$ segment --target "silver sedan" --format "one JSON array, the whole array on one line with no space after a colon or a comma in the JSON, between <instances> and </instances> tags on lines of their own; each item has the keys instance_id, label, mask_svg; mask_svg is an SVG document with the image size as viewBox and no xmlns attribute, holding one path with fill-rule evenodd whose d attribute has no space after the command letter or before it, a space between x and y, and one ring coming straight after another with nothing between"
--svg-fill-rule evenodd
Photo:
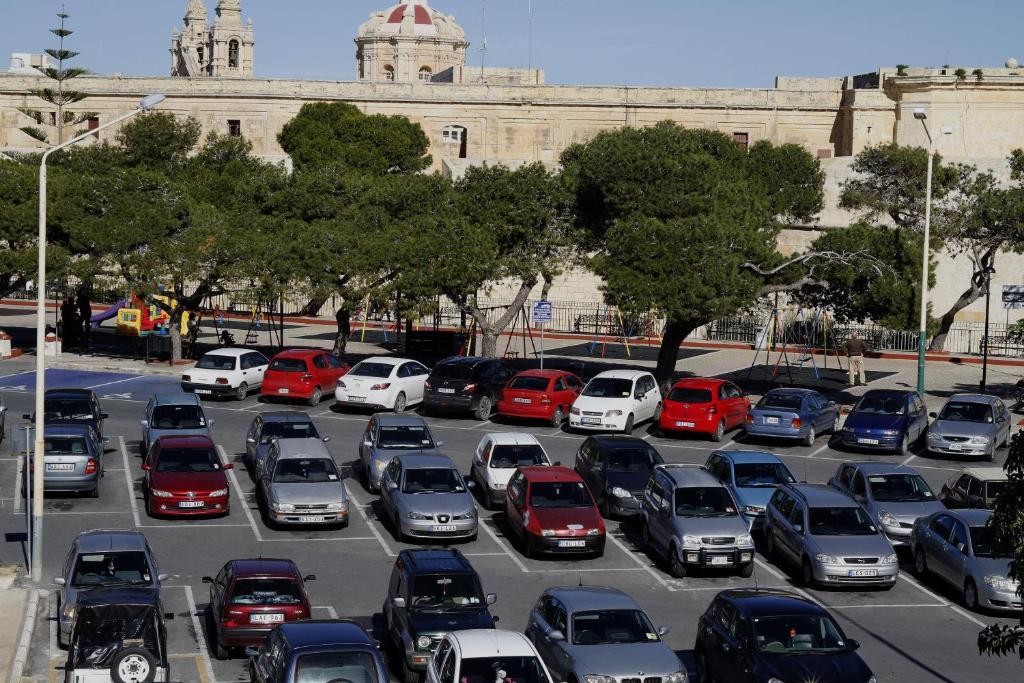
<instances>
[{"instance_id":1,"label":"silver sedan","mask_svg":"<svg viewBox=\"0 0 1024 683\"><path fill-rule=\"evenodd\" d=\"M397 537L402 541L427 540L475 539L478 531L478 514L473 497L467 489L473 484L465 481L450 458L443 455L403 455L392 459L384 471L381 480L381 502L385 517L390 520Z\"/></svg>"},{"instance_id":2,"label":"silver sedan","mask_svg":"<svg viewBox=\"0 0 1024 683\"><path fill-rule=\"evenodd\" d=\"M959 456L963 455L984 457L990 461L994 461L996 448L1008 445L1011 429L1010 415L1001 399L994 396L979 394L958 394L949 398L939 413L931 413L934 420L928 429L927 444L928 451L935 454Z\"/></svg>"}]
</instances>

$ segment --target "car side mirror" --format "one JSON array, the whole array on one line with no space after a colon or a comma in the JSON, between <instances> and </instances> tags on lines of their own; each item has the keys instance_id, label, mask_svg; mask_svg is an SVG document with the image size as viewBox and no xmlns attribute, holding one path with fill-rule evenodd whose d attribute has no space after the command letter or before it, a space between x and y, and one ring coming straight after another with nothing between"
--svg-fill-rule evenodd
<instances>
[{"instance_id":1,"label":"car side mirror","mask_svg":"<svg viewBox=\"0 0 1024 683\"><path fill-rule=\"evenodd\" d=\"M500 617L496 615L495 615L493 616L492 617L492 622L497 623L500 619Z\"/></svg>"},{"instance_id":2,"label":"car side mirror","mask_svg":"<svg viewBox=\"0 0 1024 683\"><path fill-rule=\"evenodd\" d=\"M330 436L326 436L322 438L323 443L327 443L331 441L331 437Z\"/></svg>"},{"instance_id":3,"label":"car side mirror","mask_svg":"<svg viewBox=\"0 0 1024 683\"><path fill-rule=\"evenodd\" d=\"M111 440L108 438L103 438L102 437L101 442L103 445L107 445L109 444Z\"/></svg>"},{"instance_id":4,"label":"car side mirror","mask_svg":"<svg viewBox=\"0 0 1024 683\"><path fill-rule=\"evenodd\" d=\"M317 578L315 574L309 574L303 577L303 581L315 581Z\"/></svg>"},{"instance_id":5,"label":"car side mirror","mask_svg":"<svg viewBox=\"0 0 1024 683\"><path fill-rule=\"evenodd\" d=\"M140 420L140 425L145 428L149 426L148 424L148 420L142 419L144 420Z\"/></svg>"},{"instance_id":6,"label":"car side mirror","mask_svg":"<svg viewBox=\"0 0 1024 683\"><path fill-rule=\"evenodd\" d=\"M445 442L443 440L439 440L435 442L435 446L438 448L439 448L445 445Z\"/></svg>"},{"instance_id":7,"label":"car side mirror","mask_svg":"<svg viewBox=\"0 0 1024 683\"><path fill-rule=\"evenodd\" d=\"M670 627L664 626L660 626L657 630L658 635L660 636L664 636L670 633L671 629Z\"/></svg>"},{"instance_id":8,"label":"car side mirror","mask_svg":"<svg viewBox=\"0 0 1024 683\"><path fill-rule=\"evenodd\" d=\"M56 585L60 586L64 586L66 584L66 580L61 577L57 577L53 579L53 583Z\"/></svg>"},{"instance_id":9,"label":"car side mirror","mask_svg":"<svg viewBox=\"0 0 1024 683\"><path fill-rule=\"evenodd\" d=\"M390 601L393 607L401 609L406 607L406 602L404 598L400 597L395 597Z\"/></svg>"},{"instance_id":10,"label":"car side mirror","mask_svg":"<svg viewBox=\"0 0 1024 683\"><path fill-rule=\"evenodd\" d=\"M226 470L232 470L234 467L233 463L227 463L223 465L223 469Z\"/></svg>"},{"instance_id":11,"label":"car side mirror","mask_svg":"<svg viewBox=\"0 0 1024 683\"><path fill-rule=\"evenodd\" d=\"M797 533L802 535L804 533L803 526L798 524L794 524L796 525L793 525L794 529Z\"/></svg>"},{"instance_id":12,"label":"car side mirror","mask_svg":"<svg viewBox=\"0 0 1024 683\"><path fill-rule=\"evenodd\" d=\"M166 581L170 576L169 574L165 573L159 573L157 577L157 581L160 582Z\"/></svg>"},{"instance_id":13,"label":"car side mirror","mask_svg":"<svg viewBox=\"0 0 1024 683\"><path fill-rule=\"evenodd\" d=\"M214 425L215 423L215 419L211 418L208 418L207 421L209 427L215 426Z\"/></svg>"},{"instance_id":14,"label":"car side mirror","mask_svg":"<svg viewBox=\"0 0 1024 683\"><path fill-rule=\"evenodd\" d=\"M956 546L960 553L966 555L966 546L963 542L959 542Z\"/></svg>"},{"instance_id":15,"label":"car side mirror","mask_svg":"<svg viewBox=\"0 0 1024 683\"><path fill-rule=\"evenodd\" d=\"M102 419L106 419L109 418L109 414L107 413L101 413L99 417Z\"/></svg>"},{"instance_id":16,"label":"car side mirror","mask_svg":"<svg viewBox=\"0 0 1024 683\"><path fill-rule=\"evenodd\" d=\"M866 497L860 494L854 494L853 497L855 501L862 504L866 502Z\"/></svg>"},{"instance_id":17,"label":"car side mirror","mask_svg":"<svg viewBox=\"0 0 1024 683\"><path fill-rule=\"evenodd\" d=\"M211 584L214 582L212 577L208 576L204 576L201 578L201 582L207 584Z\"/></svg>"},{"instance_id":18,"label":"car side mirror","mask_svg":"<svg viewBox=\"0 0 1024 683\"><path fill-rule=\"evenodd\" d=\"M464 482L467 488L471 489L476 487L476 485L475 481L471 480L465 480Z\"/></svg>"},{"instance_id":19,"label":"car side mirror","mask_svg":"<svg viewBox=\"0 0 1024 683\"><path fill-rule=\"evenodd\" d=\"M555 629L548 633L548 638L553 641L560 641L565 640L565 635L561 630Z\"/></svg>"},{"instance_id":20,"label":"car side mirror","mask_svg":"<svg viewBox=\"0 0 1024 683\"><path fill-rule=\"evenodd\" d=\"M939 415L935 412L931 412L930 411L929 416L933 418L937 418L938 416Z\"/></svg>"},{"instance_id":21,"label":"car side mirror","mask_svg":"<svg viewBox=\"0 0 1024 683\"><path fill-rule=\"evenodd\" d=\"M254 445L258 442L257 441L256 439L252 437L248 437L247 439L246 437L246 443L249 445Z\"/></svg>"},{"instance_id":22,"label":"car side mirror","mask_svg":"<svg viewBox=\"0 0 1024 683\"><path fill-rule=\"evenodd\" d=\"M485 603L488 605L492 605L496 603L497 597L496 593L488 593L485 597Z\"/></svg>"},{"instance_id":23,"label":"car side mirror","mask_svg":"<svg viewBox=\"0 0 1024 683\"><path fill-rule=\"evenodd\" d=\"M847 645L850 650L858 650L860 647L860 641L853 639L847 639Z\"/></svg>"},{"instance_id":24,"label":"car side mirror","mask_svg":"<svg viewBox=\"0 0 1024 683\"><path fill-rule=\"evenodd\" d=\"M259 647L248 646L244 648L244 653L246 657L257 657L261 654Z\"/></svg>"},{"instance_id":25,"label":"car side mirror","mask_svg":"<svg viewBox=\"0 0 1024 683\"><path fill-rule=\"evenodd\" d=\"M398 486L396 482L389 480L386 485L388 489L392 491L397 490Z\"/></svg>"},{"instance_id":26,"label":"car side mirror","mask_svg":"<svg viewBox=\"0 0 1024 683\"><path fill-rule=\"evenodd\" d=\"M150 471L150 465L144 462L141 466L142 471Z\"/></svg>"},{"instance_id":27,"label":"car side mirror","mask_svg":"<svg viewBox=\"0 0 1024 683\"><path fill-rule=\"evenodd\" d=\"M363 446L367 447L368 448L372 448L372 441L369 439L364 439L362 442Z\"/></svg>"}]
</instances>

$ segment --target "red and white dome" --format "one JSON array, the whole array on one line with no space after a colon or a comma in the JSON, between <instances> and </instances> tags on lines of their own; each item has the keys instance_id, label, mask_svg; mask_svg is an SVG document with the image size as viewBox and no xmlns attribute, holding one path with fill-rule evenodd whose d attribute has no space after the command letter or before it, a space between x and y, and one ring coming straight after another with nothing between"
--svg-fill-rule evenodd
<instances>
[{"instance_id":1,"label":"red and white dome","mask_svg":"<svg viewBox=\"0 0 1024 683\"><path fill-rule=\"evenodd\" d=\"M461 41L465 38L464 30L455 23L454 17L445 15L429 6L426 0L403 0L399 3L385 10L373 13L368 21L359 28L358 38L367 38L381 36L435 37Z\"/></svg>"}]
</instances>

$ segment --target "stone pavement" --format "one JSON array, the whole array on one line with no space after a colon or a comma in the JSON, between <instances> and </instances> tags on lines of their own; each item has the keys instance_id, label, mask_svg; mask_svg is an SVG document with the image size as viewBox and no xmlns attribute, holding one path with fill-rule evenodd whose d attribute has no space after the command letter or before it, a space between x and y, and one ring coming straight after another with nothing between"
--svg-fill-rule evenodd
<instances>
[{"instance_id":1,"label":"stone pavement","mask_svg":"<svg viewBox=\"0 0 1024 683\"><path fill-rule=\"evenodd\" d=\"M0 683L16 682L20 681L20 667L24 662L25 652L19 652L26 612L30 602L30 596L35 592L31 589L16 589L11 587L17 574L17 567L0 566L0 615L2 615L4 625L0 630Z\"/></svg>"}]
</instances>

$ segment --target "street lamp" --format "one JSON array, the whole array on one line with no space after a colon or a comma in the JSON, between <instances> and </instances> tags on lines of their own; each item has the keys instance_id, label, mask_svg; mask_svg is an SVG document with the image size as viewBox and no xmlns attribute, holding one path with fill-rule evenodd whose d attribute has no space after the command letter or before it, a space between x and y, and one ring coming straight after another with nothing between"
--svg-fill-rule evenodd
<instances>
[{"instance_id":1,"label":"street lamp","mask_svg":"<svg viewBox=\"0 0 1024 683\"><path fill-rule=\"evenodd\" d=\"M32 467L32 548L31 567L33 580L38 583L42 578L42 531L45 459L44 452L45 341L46 285L47 160L51 154L68 147L138 114L152 109L166 99L164 94L151 94L141 99L136 109L124 115L61 144L50 148L42 155L39 177L39 199L37 305L35 406L35 434Z\"/></svg>"},{"instance_id":2,"label":"street lamp","mask_svg":"<svg viewBox=\"0 0 1024 683\"><path fill-rule=\"evenodd\" d=\"M985 280L985 318L983 350L983 362L982 375L980 385L980 393L984 394L986 390L987 378L987 370L989 347L989 322L990 314L991 282L992 276L995 272L994 268L991 264L986 266L984 270Z\"/></svg>"}]
</instances>

